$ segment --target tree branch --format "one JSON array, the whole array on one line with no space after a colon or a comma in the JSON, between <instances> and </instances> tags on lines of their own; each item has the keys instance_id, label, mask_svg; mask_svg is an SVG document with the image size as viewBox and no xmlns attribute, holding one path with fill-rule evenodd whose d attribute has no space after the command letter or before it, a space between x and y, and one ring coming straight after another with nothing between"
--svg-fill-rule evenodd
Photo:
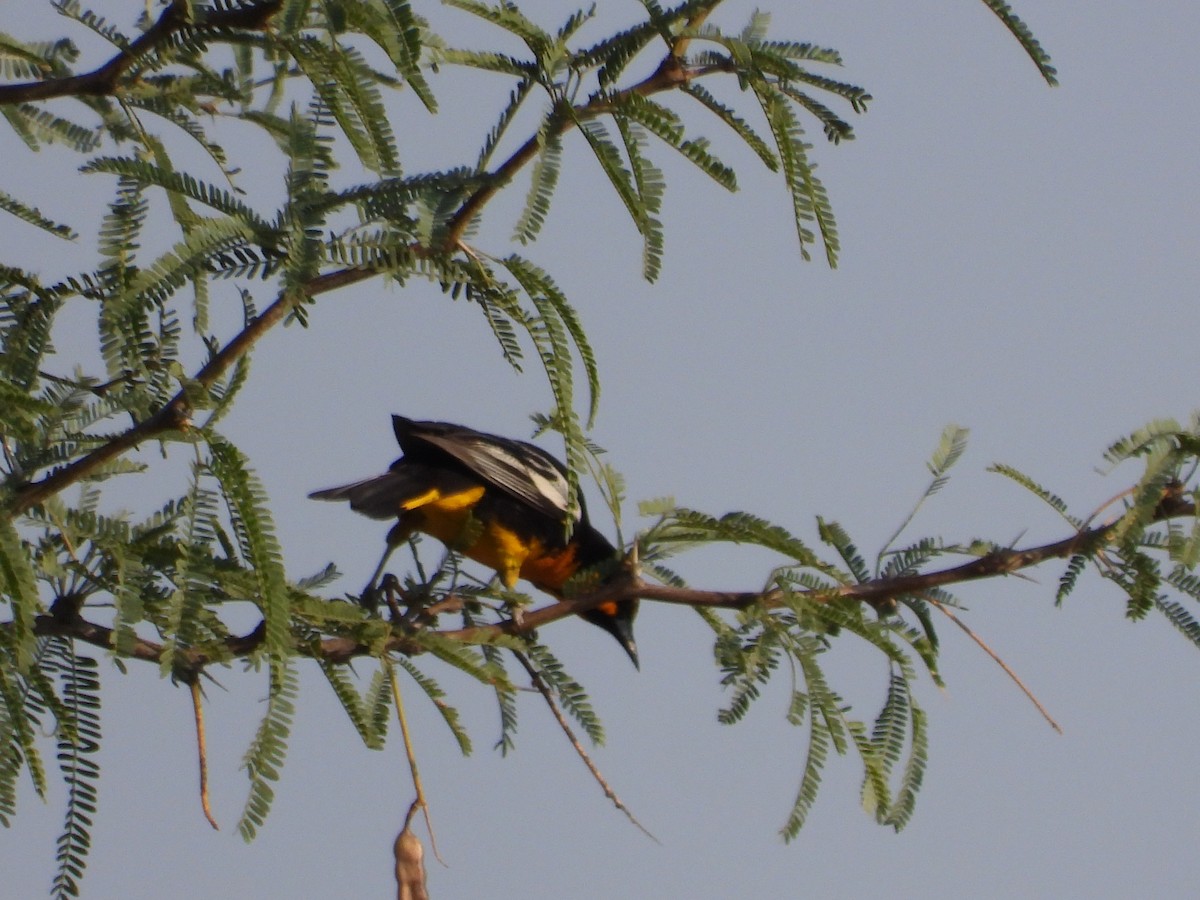
<instances>
[{"instance_id":1,"label":"tree branch","mask_svg":"<svg viewBox=\"0 0 1200 900\"><path fill-rule=\"evenodd\" d=\"M634 94L646 96L677 88L687 83L694 76L674 53L668 53L654 72L641 82L614 95L596 95L586 103L572 108L571 113L558 112L547 130L555 135L564 134L578 122L597 117L612 110L623 98ZM441 248L446 252L452 252L459 247L463 234L489 201L514 178L517 172L537 156L542 146L536 134L530 138L485 179L485 183L473 192L449 221Z\"/></svg>"},{"instance_id":2,"label":"tree branch","mask_svg":"<svg viewBox=\"0 0 1200 900\"><path fill-rule=\"evenodd\" d=\"M106 464L144 442L173 431L183 431L190 425L191 403L186 391L181 390L156 413L66 466L52 471L40 480L28 484L13 492L4 509L6 515L15 516L41 503L73 484L85 479ZM283 294L240 332L195 374L194 381L205 388L210 387L269 330L285 318L304 296Z\"/></svg>"},{"instance_id":3,"label":"tree branch","mask_svg":"<svg viewBox=\"0 0 1200 900\"><path fill-rule=\"evenodd\" d=\"M697 607L740 610L759 604L768 609L782 607L785 598L782 591L721 591L674 587L645 581L632 572L596 590L524 613L519 619L488 625L431 632L440 638L485 645L500 636L519 636L607 602L637 599ZM1108 543L1121 519L1081 532L1061 540L1030 548L996 550L962 565L896 578L881 578L827 589L795 592L827 602L842 600L878 604L901 595L920 594L944 586L1015 573L1049 560L1092 552ZM218 659L245 657L256 651L266 638L263 623L246 635L228 637L220 654L188 647L175 650L175 668L181 675L193 677ZM65 613L61 609L35 618L35 634L66 636L106 649L114 648L114 630L85 620L79 612ZM348 637L327 637L315 643L295 644L295 654L337 664L378 653L378 645L370 646ZM1153 516L1153 522L1198 514L1195 505L1182 497L1182 486L1169 487ZM396 629L384 646L385 651L413 655L425 652L417 635ZM138 637L127 657L158 664L164 651L161 644ZM0 629L11 629L11 623L2 623Z\"/></svg>"},{"instance_id":4,"label":"tree branch","mask_svg":"<svg viewBox=\"0 0 1200 900\"><path fill-rule=\"evenodd\" d=\"M282 0L270 0L229 8L192 8L196 15L190 21L187 12L189 5L181 0L173 0L149 29L104 64L90 72L39 81L0 86L0 106L71 96L103 96L117 93L121 77L140 59L184 30L203 32L237 29L262 29L282 5Z\"/></svg>"},{"instance_id":5,"label":"tree branch","mask_svg":"<svg viewBox=\"0 0 1200 900\"><path fill-rule=\"evenodd\" d=\"M13 518L98 471L101 467L143 443L173 431L185 430L190 424L191 402L183 389L153 415L71 463L14 491L0 511ZM192 379L200 385L209 388L268 331L281 322L303 300L364 281L380 273L375 269L349 268L317 275L294 294L283 294L224 346ZM503 186L510 182L518 170L536 157L539 147L536 135L527 141L466 199L449 222L442 252L452 253L459 249L462 235L475 217ZM574 123L609 112L621 97L636 94L644 96L680 87L698 74L687 69L678 57L669 52L652 75L615 95L594 97L587 103L574 109L574 114L562 116L556 126L558 134L567 131ZM97 73L111 66L118 73L132 63L135 46L142 53L184 24L174 2L147 33ZM203 19L204 27L260 27L279 6L279 0L270 1L225 12L213 11ZM418 246L412 248L417 254L428 255L432 250ZM94 73L77 78L101 78ZM0 103L5 89L0 85Z\"/></svg>"}]
</instances>

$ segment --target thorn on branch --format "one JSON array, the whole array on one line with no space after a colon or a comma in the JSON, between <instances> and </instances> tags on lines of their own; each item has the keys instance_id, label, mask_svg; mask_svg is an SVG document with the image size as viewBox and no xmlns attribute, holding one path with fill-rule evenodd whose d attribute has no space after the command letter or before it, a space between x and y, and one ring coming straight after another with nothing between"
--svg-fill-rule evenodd
<instances>
[{"instance_id":1,"label":"thorn on branch","mask_svg":"<svg viewBox=\"0 0 1200 900\"><path fill-rule=\"evenodd\" d=\"M200 798L204 816L214 830L219 830L219 826L214 816L211 808L208 781L206 738L202 700L203 696L198 679L193 677L189 685L192 700L197 741Z\"/></svg>"}]
</instances>

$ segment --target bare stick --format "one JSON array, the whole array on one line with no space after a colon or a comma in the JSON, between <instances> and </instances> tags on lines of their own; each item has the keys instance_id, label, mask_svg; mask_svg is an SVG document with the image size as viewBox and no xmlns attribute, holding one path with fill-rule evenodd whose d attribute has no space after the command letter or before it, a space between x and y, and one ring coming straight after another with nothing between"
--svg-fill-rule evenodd
<instances>
[{"instance_id":1,"label":"bare stick","mask_svg":"<svg viewBox=\"0 0 1200 900\"><path fill-rule=\"evenodd\" d=\"M389 675L391 688L406 754L412 778L416 797L406 819L405 829L408 829L416 808L420 808L424 816L435 858L444 866L448 867L437 848L436 837L431 820L428 805L420 778L414 749L406 718L405 710L394 667L385 656L384 662Z\"/></svg>"},{"instance_id":2,"label":"bare stick","mask_svg":"<svg viewBox=\"0 0 1200 900\"><path fill-rule=\"evenodd\" d=\"M640 822L614 791L581 744L561 711L550 689L542 678L540 673L522 652L512 651L514 655L529 674L533 685L543 697L561 728L577 753L603 791L606 797L628 818L630 822L652 840L661 845L661 841L646 828Z\"/></svg>"},{"instance_id":3,"label":"bare stick","mask_svg":"<svg viewBox=\"0 0 1200 900\"><path fill-rule=\"evenodd\" d=\"M211 809L208 782L206 740L202 699L202 693L198 679L193 678L190 685L197 739L200 797L204 816L215 831L220 829Z\"/></svg>"},{"instance_id":4,"label":"bare stick","mask_svg":"<svg viewBox=\"0 0 1200 900\"><path fill-rule=\"evenodd\" d=\"M931 596L923 595L927 602L936 607L961 629L986 653L993 659L1019 688L1051 726L1060 734L1064 733L1061 727L1027 686L1023 682L1017 674L1004 662L1001 657L968 626L945 605Z\"/></svg>"}]
</instances>

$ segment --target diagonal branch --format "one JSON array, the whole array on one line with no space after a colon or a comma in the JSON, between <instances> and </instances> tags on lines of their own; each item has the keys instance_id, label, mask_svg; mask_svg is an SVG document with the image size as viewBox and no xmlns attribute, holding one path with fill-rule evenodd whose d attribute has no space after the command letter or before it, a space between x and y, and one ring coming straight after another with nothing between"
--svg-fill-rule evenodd
<instances>
[{"instance_id":1,"label":"diagonal branch","mask_svg":"<svg viewBox=\"0 0 1200 900\"><path fill-rule=\"evenodd\" d=\"M595 96L586 103L569 109L560 109L553 113L547 134L562 135L580 122L597 117L612 110L623 98L633 95L647 96L680 87L688 83L694 75L674 53L668 53L654 72L641 82L616 94ZM542 147L538 134L530 138L488 176L483 184L470 195L448 223L442 246L444 252L452 252L459 247L463 234L489 201L512 180L519 170L536 158Z\"/></svg>"},{"instance_id":2,"label":"diagonal branch","mask_svg":"<svg viewBox=\"0 0 1200 900\"><path fill-rule=\"evenodd\" d=\"M136 39L101 66L89 72L71 76L0 86L0 106L71 96L105 96L117 93L121 77L140 59L185 30L209 32L236 29L262 29L282 5L282 0L272 0L227 8L198 8L182 0L173 0L154 23ZM194 12L189 19L188 8Z\"/></svg>"},{"instance_id":3,"label":"diagonal branch","mask_svg":"<svg viewBox=\"0 0 1200 900\"><path fill-rule=\"evenodd\" d=\"M630 822L654 842L661 845L661 841L642 824L616 793L580 742L567 720L554 696L553 692L542 675L525 654L518 651L513 651L514 655L528 674L535 689L540 693L558 724L575 751L603 791L606 798L627 817Z\"/></svg>"},{"instance_id":4,"label":"diagonal branch","mask_svg":"<svg viewBox=\"0 0 1200 900\"><path fill-rule=\"evenodd\" d=\"M185 431L190 425L191 402L186 391L181 390L153 415L130 428L70 464L52 471L40 480L30 483L15 491L9 499L4 512L10 516L15 516L43 502L64 489L88 477L113 460L143 443L173 431ZM285 318L302 296L284 294L239 333L199 370L194 379L202 387L209 388L269 330Z\"/></svg>"},{"instance_id":5,"label":"diagonal branch","mask_svg":"<svg viewBox=\"0 0 1200 900\"><path fill-rule=\"evenodd\" d=\"M14 517L41 503L143 443L175 431L185 430L190 424L191 403L183 389L154 414L73 462L14 491L0 510L0 514ZM211 387L230 367L301 302L312 297L370 279L381 273L370 268L348 268L317 275L293 294L283 294L228 342L191 380L204 387ZM486 205L538 153L539 143L533 136L467 198L449 222L441 252L453 253L460 249L462 235ZM654 73L639 83L612 96L599 96L574 109L573 115L560 115L555 127L560 134L578 122L608 112L621 97L633 94L647 95L683 86L697 74L689 71L673 53L668 53ZM99 73L108 70L113 79L131 65L137 54L143 54L186 24L182 19L181 2L176 0L146 33L104 67L85 77L103 83ZM268 0L261 4L228 10L222 20L220 11L210 11L202 21L206 27L261 27L282 1ZM425 257L436 251L416 245L411 250ZM8 86L7 90L49 85L55 82L40 82L29 85ZM44 97L80 92L59 88L59 93L47 93ZM0 102L4 102L6 88L0 85Z\"/></svg>"}]
</instances>

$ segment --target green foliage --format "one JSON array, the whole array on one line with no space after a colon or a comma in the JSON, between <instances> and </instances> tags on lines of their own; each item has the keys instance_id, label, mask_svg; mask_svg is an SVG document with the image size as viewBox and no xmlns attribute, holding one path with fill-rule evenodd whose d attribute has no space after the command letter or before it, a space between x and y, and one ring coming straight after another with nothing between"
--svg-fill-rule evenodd
<instances>
[{"instance_id":1,"label":"green foliage","mask_svg":"<svg viewBox=\"0 0 1200 900\"><path fill-rule=\"evenodd\" d=\"M709 24L697 31L688 22L718 5L714 1L685 3L666 11L650 3L648 21L576 52L568 49L565 41L588 16L577 11L554 37L533 23L515 5L490 6L470 0L456 0L451 4L476 15L523 40L533 56L524 60L496 53L454 49L439 54L448 62L517 78L510 101L484 148L479 166L489 159L498 139L534 83L547 93L549 104L532 149L539 156L526 206L516 225L515 235L524 242L534 239L547 214L560 164L561 146L551 138L570 126L578 130L644 240L643 276L653 282L661 269L663 229L657 215L661 207L664 184L661 174L645 154L644 130L676 150L722 186L736 189L735 172L709 152L706 137L686 137L681 117L669 107L650 98L654 77L633 88L613 89L627 65L659 37L669 44L686 37L719 46L685 61L701 75L735 73L740 84L752 86L777 147L774 152L746 122L691 79L674 85L689 93L745 140L768 167L782 169L793 203L802 255L816 238L806 223L815 222L830 265L836 265L838 241L831 205L810 159L796 109L815 117L833 143L854 136L850 125L798 83L848 102L853 112L864 112L870 96L860 88L812 72L804 64L840 65L838 54L811 45L765 40L766 16L758 15L739 37L728 36ZM586 79L595 76L597 89L585 104L574 101ZM622 139L618 145L599 118L611 116Z\"/></svg>"},{"instance_id":2,"label":"green foliage","mask_svg":"<svg viewBox=\"0 0 1200 900\"><path fill-rule=\"evenodd\" d=\"M46 798L47 780L38 745L38 738L46 705L40 701L39 690L49 687L40 668L24 674L15 671L10 654L6 651L0 659L0 757L0 823L9 828L16 811L16 783L23 770L27 770L36 793L42 799ZM48 692L53 696L51 687Z\"/></svg>"},{"instance_id":3,"label":"green foliage","mask_svg":"<svg viewBox=\"0 0 1200 900\"><path fill-rule=\"evenodd\" d=\"M32 225L58 237L66 239L74 239L78 236L69 226L57 223L46 217L37 209L26 204L4 192L0 190L0 209L13 215Z\"/></svg>"},{"instance_id":4,"label":"green foliage","mask_svg":"<svg viewBox=\"0 0 1200 900\"><path fill-rule=\"evenodd\" d=\"M546 134L544 130L538 135L542 148L533 167L530 187L525 207L514 229L514 239L526 244L534 240L544 224L561 167L562 147L560 137L553 133Z\"/></svg>"},{"instance_id":5,"label":"green foliage","mask_svg":"<svg viewBox=\"0 0 1200 900\"><path fill-rule=\"evenodd\" d=\"M52 735L69 799L53 893L77 895L96 802L99 685L96 662L75 652L78 641L98 643L113 660L152 659L166 679L190 685L211 667L238 661L266 669L267 709L243 759L250 785L238 831L248 840L264 825L287 752L303 660L315 659L365 747L382 748L388 732L391 666L403 667L439 711L464 754L472 745L434 670L449 665L496 695L502 752L514 747L518 706L504 651L520 650L593 743L605 736L586 692L546 645L486 630L529 599L470 581L451 553L427 574L417 552L397 619L375 617L355 603L319 596L337 570L290 578L263 485L246 453L215 429L248 384L250 351L277 322L319 325L323 294L371 278L429 281L478 311L514 369L535 358L547 382L550 414L535 421L562 434L573 497L583 471L594 475L619 526L625 488L619 473L584 435L598 411L601 375L581 314L540 260L471 246L488 202L529 167L529 185L512 234L529 252L546 225L563 169L577 165L617 196L641 238L641 274L651 282L664 271L666 158L681 157L722 188L736 191L738 176L701 131L706 123L731 132L757 162L782 176L803 257L819 244L832 267L839 255L838 229L807 133L818 127L831 145L854 138L851 117L866 112L871 95L837 75L841 55L811 42L769 38L769 16L759 11L735 31L713 21L721 0L644 1L645 18L614 34L580 41L592 10L574 10L553 27L537 23L514 4L451 0L448 5L493 27L496 47L450 48L404 0L342 0L185 4L187 17L147 44L165 7L147 5L142 22L111 22L74 0L55 2L73 35L35 43L0 34L0 79L49 85L0 85L0 115L29 153L50 145L82 156L79 177L112 185L87 271L64 271L60 259L0 263L0 798L0 824L15 817L18 779L26 773L39 796L48 790L40 746ZM951 554L986 560L996 547L923 538L893 546L963 452L966 430L948 428L930 463L932 481L874 563L842 525L819 517L815 543L745 511L713 516L663 501L643 507L655 519L635 543L642 574L680 588L684 582L663 562L684 549L749 544L775 553L778 562L734 614L702 608L727 696L719 721L740 722L781 676L790 678L785 717L804 733L796 796L781 831L792 840L812 809L829 756L856 753L863 768L862 803L879 823L898 829L910 820L927 761L928 728L915 691L924 674L939 685L935 608L955 601L938 587L859 602L854 595L882 579L916 577ZM1071 550L1060 601L1089 565L1126 591L1131 619L1159 613L1198 645L1200 520L1185 528L1164 524L1163 497L1195 498L1200 426L1158 422L1109 448L1111 465L1137 459L1145 470L1113 526ZM510 85L498 110L479 119L478 143L432 170L413 171L398 138L434 124L436 74L451 65ZM884 664L883 702L876 716L859 719L823 665L843 638L864 643ZM15 193L0 190L0 208L16 226L78 241L93 229L55 220ZM281 196L271 208L240 181L247 146L276 148ZM76 365L55 354L54 336L92 324L100 363ZM1006 3L984 0L1052 83L1055 73L1041 47ZM99 486L150 469L164 478L136 493L140 509L125 513ZM73 34L134 54L105 69L81 64ZM1010 467L996 467L1084 530L1062 500ZM367 684L358 685L346 661L364 655L380 660ZM249 635L232 632L233 611L262 617ZM190 464L172 469L142 447ZM242 316L231 329L220 302Z\"/></svg>"},{"instance_id":6,"label":"green foliage","mask_svg":"<svg viewBox=\"0 0 1200 900\"><path fill-rule=\"evenodd\" d=\"M409 660L401 656L396 658L396 664L405 670L422 690L438 711L456 739L461 752L465 757L472 752L471 740L462 725L457 710L445 702L445 693L435 680L420 670Z\"/></svg>"},{"instance_id":7,"label":"green foliage","mask_svg":"<svg viewBox=\"0 0 1200 900\"><path fill-rule=\"evenodd\" d=\"M53 637L48 642L45 658L48 668L57 669L62 682L63 707L70 717L58 721L58 760L68 791L64 828L57 841L57 868L51 890L52 898L80 896L79 881L82 877L91 843L90 832L96 811L99 768L93 757L100 749L100 705L98 667L94 659L77 655L71 641Z\"/></svg>"},{"instance_id":8,"label":"green foliage","mask_svg":"<svg viewBox=\"0 0 1200 900\"><path fill-rule=\"evenodd\" d=\"M245 806L237 828L244 840L251 841L264 823L274 797L272 783L278 780L285 760L287 743L295 710L294 701L298 691L298 680L294 666L287 660L271 667L267 710L243 759L243 765L251 782Z\"/></svg>"},{"instance_id":9,"label":"green foliage","mask_svg":"<svg viewBox=\"0 0 1200 900\"><path fill-rule=\"evenodd\" d=\"M797 795L781 833L794 839L812 808L831 749L841 756L854 747L864 768L862 803L878 822L900 830L911 818L928 759L928 725L914 694L918 661L934 682L941 685L930 605L955 606L955 599L936 587L891 596L897 610L881 604L874 620L864 604L838 600L839 593L878 582L914 578L945 554L966 554L984 564L1000 550L989 544L950 545L924 537L904 547L892 547L924 502L947 485L948 471L964 452L966 430L951 426L944 434L929 464L932 481L879 555L873 574L849 534L840 525L817 518L819 537L835 551L837 562L823 560L801 540L774 525L740 512L715 518L662 501L642 505L642 512L658 519L638 540L642 557L656 572L657 560L681 549L721 542L752 543L775 550L786 558L758 601L743 605L733 626L710 612L704 616L716 634L715 651L730 698L717 717L726 724L742 720L780 671L791 670L795 682L788 705L787 720L808 732ZM1170 421L1156 422L1115 443L1105 455L1113 466L1137 459L1144 469L1136 485L1124 494L1124 509L1107 524L1088 527L1096 515L1074 516L1063 499L1009 465L992 467L1052 507L1072 528L1071 536L1040 551L1040 558L1069 557L1055 600L1061 604L1089 564L1126 593L1128 618L1140 620L1157 611L1190 642L1200 647L1200 626L1189 603L1200 603L1200 576L1196 575L1197 474L1200 468L1200 420L1185 427ZM852 717L850 704L828 684L821 661L842 635L855 635L882 653L890 665L884 704L871 725ZM1167 596L1168 589L1181 594L1183 602Z\"/></svg>"},{"instance_id":10,"label":"green foliage","mask_svg":"<svg viewBox=\"0 0 1200 900\"><path fill-rule=\"evenodd\" d=\"M1076 528L1082 527L1082 522L1069 516L1067 512L1067 504L1061 498L1044 488L1034 480L1023 474L1013 467L1003 464L994 464L989 470L1005 476L1013 480L1037 496L1050 506Z\"/></svg>"},{"instance_id":11,"label":"green foliage","mask_svg":"<svg viewBox=\"0 0 1200 900\"><path fill-rule=\"evenodd\" d=\"M1176 601L1161 597L1155 597L1155 604L1157 608L1178 631L1200 650L1200 623L1186 608Z\"/></svg>"},{"instance_id":12,"label":"green foliage","mask_svg":"<svg viewBox=\"0 0 1200 900\"><path fill-rule=\"evenodd\" d=\"M213 589L219 585L212 563L218 549L219 520L218 515L219 494L206 484L202 467L194 466L189 492L178 508L181 541L172 580L172 590L164 599L160 614L165 621L165 639L159 663L163 675L174 675L178 664L179 651L213 644L226 636L224 628L210 610L208 603ZM121 620L133 624L122 615Z\"/></svg>"},{"instance_id":13,"label":"green foliage","mask_svg":"<svg viewBox=\"0 0 1200 900\"><path fill-rule=\"evenodd\" d=\"M839 581L845 581L845 576L837 568L822 563L817 555L800 539L784 529L750 513L730 512L718 518L699 512L683 508L673 508L668 511L653 528L645 533L645 542L663 547L683 547L720 542L755 544L780 553L799 565L812 568Z\"/></svg>"},{"instance_id":14,"label":"green foliage","mask_svg":"<svg viewBox=\"0 0 1200 900\"><path fill-rule=\"evenodd\" d=\"M1200 512L1196 507L1197 487L1196 478L1200 463L1200 419L1196 415L1186 427L1170 419L1155 421L1110 445L1104 457L1112 467L1136 461L1142 464L1142 474L1134 485L1085 518L1069 515L1065 501L1009 466L992 467L1014 480L1058 511L1078 532L1066 570L1060 579L1056 600L1059 604L1071 593L1084 569L1090 564L1100 576L1116 584L1126 596L1126 617L1137 622L1157 611L1191 641L1195 636L1189 612L1165 593L1170 588L1194 602L1200 601L1196 575ZM1091 525L1102 510L1120 500L1123 508L1104 525ZM1192 520L1186 536L1175 522L1184 514Z\"/></svg>"},{"instance_id":15,"label":"green foliage","mask_svg":"<svg viewBox=\"0 0 1200 900\"><path fill-rule=\"evenodd\" d=\"M143 187L156 186L163 189L171 196L193 200L244 225L251 233L265 241L273 240L275 236L269 224L260 218L258 214L227 190L200 180L186 173L170 171L141 159L126 157L97 157L81 168L82 173L104 173L123 177Z\"/></svg>"},{"instance_id":16,"label":"green foliage","mask_svg":"<svg viewBox=\"0 0 1200 900\"><path fill-rule=\"evenodd\" d=\"M1073 590L1079 576L1087 566L1088 558L1082 554L1075 554L1070 559L1067 566L1059 580L1059 586L1055 596L1055 604L1060 606Z\"/></svg>"},{"instance_id":17,"label":"green foliage","mask_svg":"<svg viewBox=\"0 0 1200 900\"><path fill-rule=\"evenodd\" d=\"M344 667L321 660L320 668L366 747L375 750L382 749L387 731L390 709L390 686L383 668L378 669L361 697L354 687Z\"/></svg>"},{"instance_id":18,"label":"green foliage","mask_svg":"<svg viewBox=\"0 0 1200 900\"><path fill-rule=\"evenodd\" d=\"M79 153L89 152L98 145L100 138L95 129L89 129L50 113L31 104L0 107L0 111L7 122L30 150L39 150L44 145L59 143Z\"/></svg>"},{"instance_id":19,"label":"green foliage","mask_svg":"<svg viewBox=\"0 0 1200 900\"><path fill-rule=\"evenodd\" d=\"M568 467L575 472L582 455L571 448L582 445L582 438L577 425L570 427L574 420L572 351L577 352L583 365L590 394L588 422L592 421L598 408L600 384L596 359L577 314L565 296L545 271L519 256L511 255L501 262L517 282L535 310L535 316L523 316L521 323L533 341L551 388L557 409L563 414L570 416L570 421L559 423L567 427L563 432L568 441Z\"/></svg>"},{"instance_id":20,"label":"green foliage","mask_svg":"<svg viewBox=\"0 0 1200 900\"><path fill-rule=\"evenodd\" d=\"M938 445L927 466L933 478L909 513L885 544L879 555L880 562L901 534L907 529L926 500L941 490L947 482L949 469L956 463L965 451L969 430L956 425L945 427Z\"/></svg>"},{"instance_id":21,"label":"green foliage","mask_svg":"<svg viewBox=\"0 0 1200 900\"><path fill-rule=\"evenodd\" d=\"M1018 41L1034 63L1048 84L1054 85L1058 84L1056 70L1051 64L1049 55L1035 38L1026 24L1015 13L1005 0L983 0L984 4L997 16L1006 28Z\"/></svg>"},{"instance_id":22,"label":"green foliage","mask_svg":"<svg viewBox=\"0 0 1200 900\"><path fill-rule=\"evenodd\" d=\"M506 674L498 664L490 660L482 653L481 649L446 639L432 632L418 632L412 637L424 650L479 682L491 686L501 683L506 691L512 689ZM496 638L490 641L498 646L504 646L505 638ZM524 646L519 641L515 646Z\"/></svg>"},{"instance_id":23,"label":"green foliage","mask_svg":"<svg viewBox=\"0 0 1200 900\"><path fill-rule=\"evenodd\" d=\"M872 576L852 540L841 526L818 518L819 537L836 551L839 563L823 560L804 542L775 525L741 512L717 518L667 504L642 509L659 516L658 522L643 534L641 544L652 559L674 550L726 541L757 544L782 554L788 562L775 569L761 601L743 607L734 626L713 615L705 617L716 633L715 653L729 697L717 720L730 725L743 719L781 668L791 672L793 681L786 719L806 732L807 744L796 795L781 833L789 841L798 835L818 796L823 771L832 749L840 756L856 749L864 769L863 804L878 822L900 830L911 817L927 759L927 731L924 715L914 696L918 660L935 683L941 683L936 666L936 635L921 600L905 598L920 628L893 613L872 619L870 606L836 599L837 586L868 583ZM830 685L821 661L839 635L853 635L868 643L888 660L889 676L886 701L871 726L851 716L851 705ZM934 478L940 478L962 449L954 440L935 455Z\"/></svg>"},{"instance_id":24,"label":"green foliage","mask_svg":"<svg viewBox=\"0 0 1200 900\"><path fill-rule=\"evenodd\" d=\"M494 746L503 756L515 748L515 736L518 724L516 692L498 684L494 687L500 720L500 734ZM496 652L491 648L484 648L485 655L491 652Z\"/></svg>"},{"instance_id":25,"label":"green foliage","mask_svg":"<svg viewBox=\"0 0 1200 900\"><path fill-rule=\"evenodd\" d=\"M289 42L288 49L300 68L316 89L322 103L336 122L342 135L346 137L363 167L382 176L398 174L399 166L398 153L378 85L379 76L353 47L327 47L318 39L301 36Z\"/></svg>"},{"instance_id":26,"label":"green foliage","mask_svg":"<svg viewBox=\"0 0 1200 900\"><path fill-rule=\"evenodd\" d=\"M265 494L259 481L247 466L245 457L232 445L214 436L207 441L211 454L208 467L220 484L239 549L247 571L253 574L256 584L254 599L263 614L265 626L265 649L273 668L280 666L291 654L291 642L289 630L290 598L287 590L281 550L276 540Z\"/></svg>"},{"instance_id":27,"label":"green foliage","mask_svg":"<svg viewBox=\"0 0 1200 900\"><path fill-rule=\"evenodd\" d=\"M605 738L603 726L591 704L583 687L566 672L562 664L546 646L539 644L531 644L527 651L529 659L544 683L558 699L563 709L579 724L593 744L599 746L604 744Z\"/></svg>"},{"instance_id":28,"label":"green foliage","mask_svg":"<svg viewBox=\"0 0 1200 900\"><path fill-rule=\"evenodd\" d=\"M32 665L35 641L33 623L35 614L40 606L34 572L30 563L28 546L23 544L12 521L0 520L0 593L11 610L7 628L0 632L5 660L12 665L16 674L25 674Z\"/></svg>"},{"instance_id":29,"label":"green foliage","mask_svg":"<svg viewBox=\"0 0 1200 900\"><path fill-rule=\"evenodd\" d=\"M0 823L9 826L16 809L16 781L23 769L28 771L39 798L46 799L47 782L37 742L53 733L60 773L67 789L63 828L56 841L56 869L50 893L55 898L80 896L80 881L86 866L97 803L100 768L95 758L101 742L100 685L96 660L78 654L73 640L61 637L39 638L29 666L24 672L16 671L6 647L0 651ZM54 720L52 724L44 721L47 712Z\"/></svg>"}]
</instances>

